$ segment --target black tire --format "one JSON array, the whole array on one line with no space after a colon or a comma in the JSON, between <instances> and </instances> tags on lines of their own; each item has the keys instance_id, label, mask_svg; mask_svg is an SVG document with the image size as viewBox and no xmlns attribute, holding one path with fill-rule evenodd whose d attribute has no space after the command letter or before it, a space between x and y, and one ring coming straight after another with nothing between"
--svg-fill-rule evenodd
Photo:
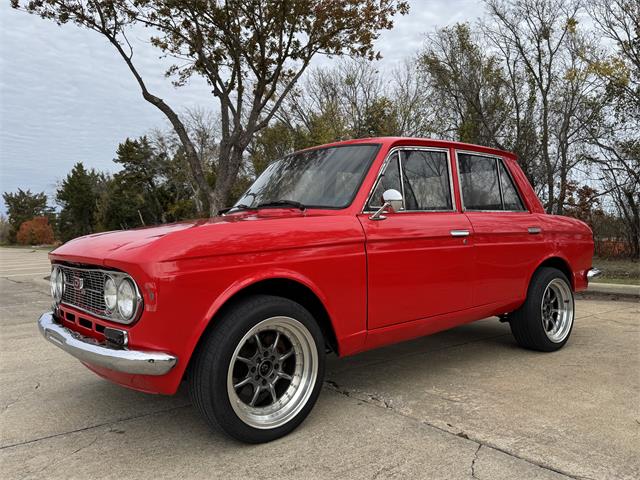
<instances>
[{"instance_id":1,"label":"black tire","mask_svg":"<svg viewBox=\"0 0 640 480\"><path fill-rule=\"evenodd\" d=\"M575 307L573 294L570 283L564 273L554 268L542 267L534 273L527 292L527 297L523 305L517 310L511 313L508 318L512 333L519 345L524 348L546 352L550 352L558 350L564 346L570 337L574 321ZM543 297L551 284L567 292L568 298L562 302L571 311L567 318L567 322L559 338L552 340L545 327L548 323L543 323L543 314L542 307Z\"/></svg>"},{"instance_id":2,"label":"black tire","mask_svg":"<svg viewBox=\"0 0 640 480\"><path fill-rule=\"evenodd\" d=\"M325 345L321 330L311 314L296 302L280 297L265 295L255 295L237 303L218 318L201 340L193 358L188 382L191 401L213 428L218 428L235 439L249 443L262 443L272 441L289 433L302 423L313 407L322 388L325 366ZM307 381L306 392L290 415L294 415L283 424L273 427L255 428L237 414L240 397L232 397L231 388L235 393L235 387L228 386L228 381L235 373L235 366L229 369L232 359L236 358L243 347L255 337L244 338L269 319L285 317L296 321L296 327L311 334L304 337L307 350L314 347L316 356L308 364L317 362L317 372L314 385ZM260 361L262 344L255 342L256 356ZM247 367L246 378L253 377ZM260 390L260 386L248 385L255 390ZM260 365L254 363L254 369L260 370ZM288 384L291 389L294 381L290 379ZM262 364L270 360L265 355ZM277 339L272 347L275 353ZM275 362L272 368L281 368ZM236 401L236 411L231 401ZM282 360L282 371L286 360ZM300 386L306 384L300 379ZM265 330L267 336L271 330ZM293 352L293 342L290 347ZM243 408L257 408L247 406Z\"/></svg>"}]
</instances>

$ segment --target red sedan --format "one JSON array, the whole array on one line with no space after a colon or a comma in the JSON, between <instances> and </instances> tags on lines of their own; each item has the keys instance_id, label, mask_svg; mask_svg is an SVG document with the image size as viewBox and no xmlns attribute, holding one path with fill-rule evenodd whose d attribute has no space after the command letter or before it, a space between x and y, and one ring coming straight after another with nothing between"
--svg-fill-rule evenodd
<instances>
[{"instance_id":1,"label":"red sedan","mask_svg":"<svg viewBox=\"0 0 640 480\"><path fill-rule=\"evenodd\" d=\"M523 347L549 352L561 348L568 341L574 322L574 292L586 289L589 277L599 273L591 267L593 243L590 227L575 219L546 214L512 153L479 146L436 140L401 138L371 138L327 145L294 153L270 165L231 209L216 218L148 228L91 235L68 242L51 253L53 310L40 318L39 327L46 339L79 359L95 373L121 385L146 392L173 394L182 380L188 381L191 399L210 424L245 442L264 442L286 435L302 422L312 408L322 387L326 352L344 356L440 331L494 315L509 323L516 341Z\"/></svg>"}]
</instances>

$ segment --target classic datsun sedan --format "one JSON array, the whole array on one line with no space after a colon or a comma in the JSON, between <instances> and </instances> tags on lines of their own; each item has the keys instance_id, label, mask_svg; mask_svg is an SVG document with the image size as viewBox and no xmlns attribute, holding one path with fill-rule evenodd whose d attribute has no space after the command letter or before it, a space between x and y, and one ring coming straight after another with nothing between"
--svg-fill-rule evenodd
<instances>
[{"instance_id":1,"label":"classic datsun sedan","mask_svg":"<svg viewBox=\"0 0 640 480\"><path fill-rule=\"evenodd\" d=\"M344 356L433 333L494 315L508 322L518 345L550 353L567 343L574 321L574 292L587 288L588 278L599 273L592 266L593 239L589 227L578 220L546 214L512 153L455 142L402 138L375 138L337 143L294 153L270 165L231 209L213 219L91 235L70 241L52 252L51 290L55 307L38 320L44 338L71 354L97 374L124 386L146 392L173 394L184 379L188 382L191 399L210 424L245 442L264 442L283 436L298 426L314 406L323 382L326 352Z\"/></svg>"}]
</instances>

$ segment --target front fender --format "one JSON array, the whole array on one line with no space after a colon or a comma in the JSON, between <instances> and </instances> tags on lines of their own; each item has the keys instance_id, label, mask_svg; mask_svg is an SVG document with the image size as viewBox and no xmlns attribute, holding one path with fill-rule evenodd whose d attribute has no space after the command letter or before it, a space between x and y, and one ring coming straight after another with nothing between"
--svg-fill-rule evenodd
<instances>
[{"instance_id":1,"label":"front fender","mask_svg":"<svg viewBox=\"0 0 640 480\"><path fill-rule=\"evenodd\" d=\"M231 299L248 288L266 280L288 280L296 282L302 285L311 291L321 302L328 314L330 320L335 332L336 326L333 321L334 315L326 295L321 288L317 285L307 276L297 271L281 268L275 268L267 271L263 271L244 276L233 281L214 301L205 314L194 327L191 337L189 338L186 350L193 353L204 332L215 319L216 316L224 305L228 303Z\"/></svg>"}]
</instances>

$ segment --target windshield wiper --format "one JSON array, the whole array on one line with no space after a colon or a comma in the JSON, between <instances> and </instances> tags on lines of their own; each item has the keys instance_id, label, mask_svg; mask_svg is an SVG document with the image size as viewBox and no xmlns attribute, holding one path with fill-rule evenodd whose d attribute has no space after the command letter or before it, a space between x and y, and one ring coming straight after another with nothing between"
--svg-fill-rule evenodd
<instances>
[{"instance_id":1,"label":"windshield wiper","mask_svg":"<svg viewBox=\"0 0 640 480\"><path fill-rule=\"evenodd\" d=\"M219 213L222 214L228 213L233 210L247 210L256 209L256 207L249 206L245 204L241 204L230 207L225 208L219 210Z\"/></svg>"},{"instance_id":2,"label":"windshield wiper","mask_svg":"<svg viewBox=\"0 0 640 480\"><path fill-rule=\"evenodd\" d=\"M278 200L266 202L258 204L256 208L261 208L282 207L286 207L288 206L296 208L302 211L306 210L306 206L299 202L291 200L281 199L283 200Z\"/></svg>"}]
</instances>

